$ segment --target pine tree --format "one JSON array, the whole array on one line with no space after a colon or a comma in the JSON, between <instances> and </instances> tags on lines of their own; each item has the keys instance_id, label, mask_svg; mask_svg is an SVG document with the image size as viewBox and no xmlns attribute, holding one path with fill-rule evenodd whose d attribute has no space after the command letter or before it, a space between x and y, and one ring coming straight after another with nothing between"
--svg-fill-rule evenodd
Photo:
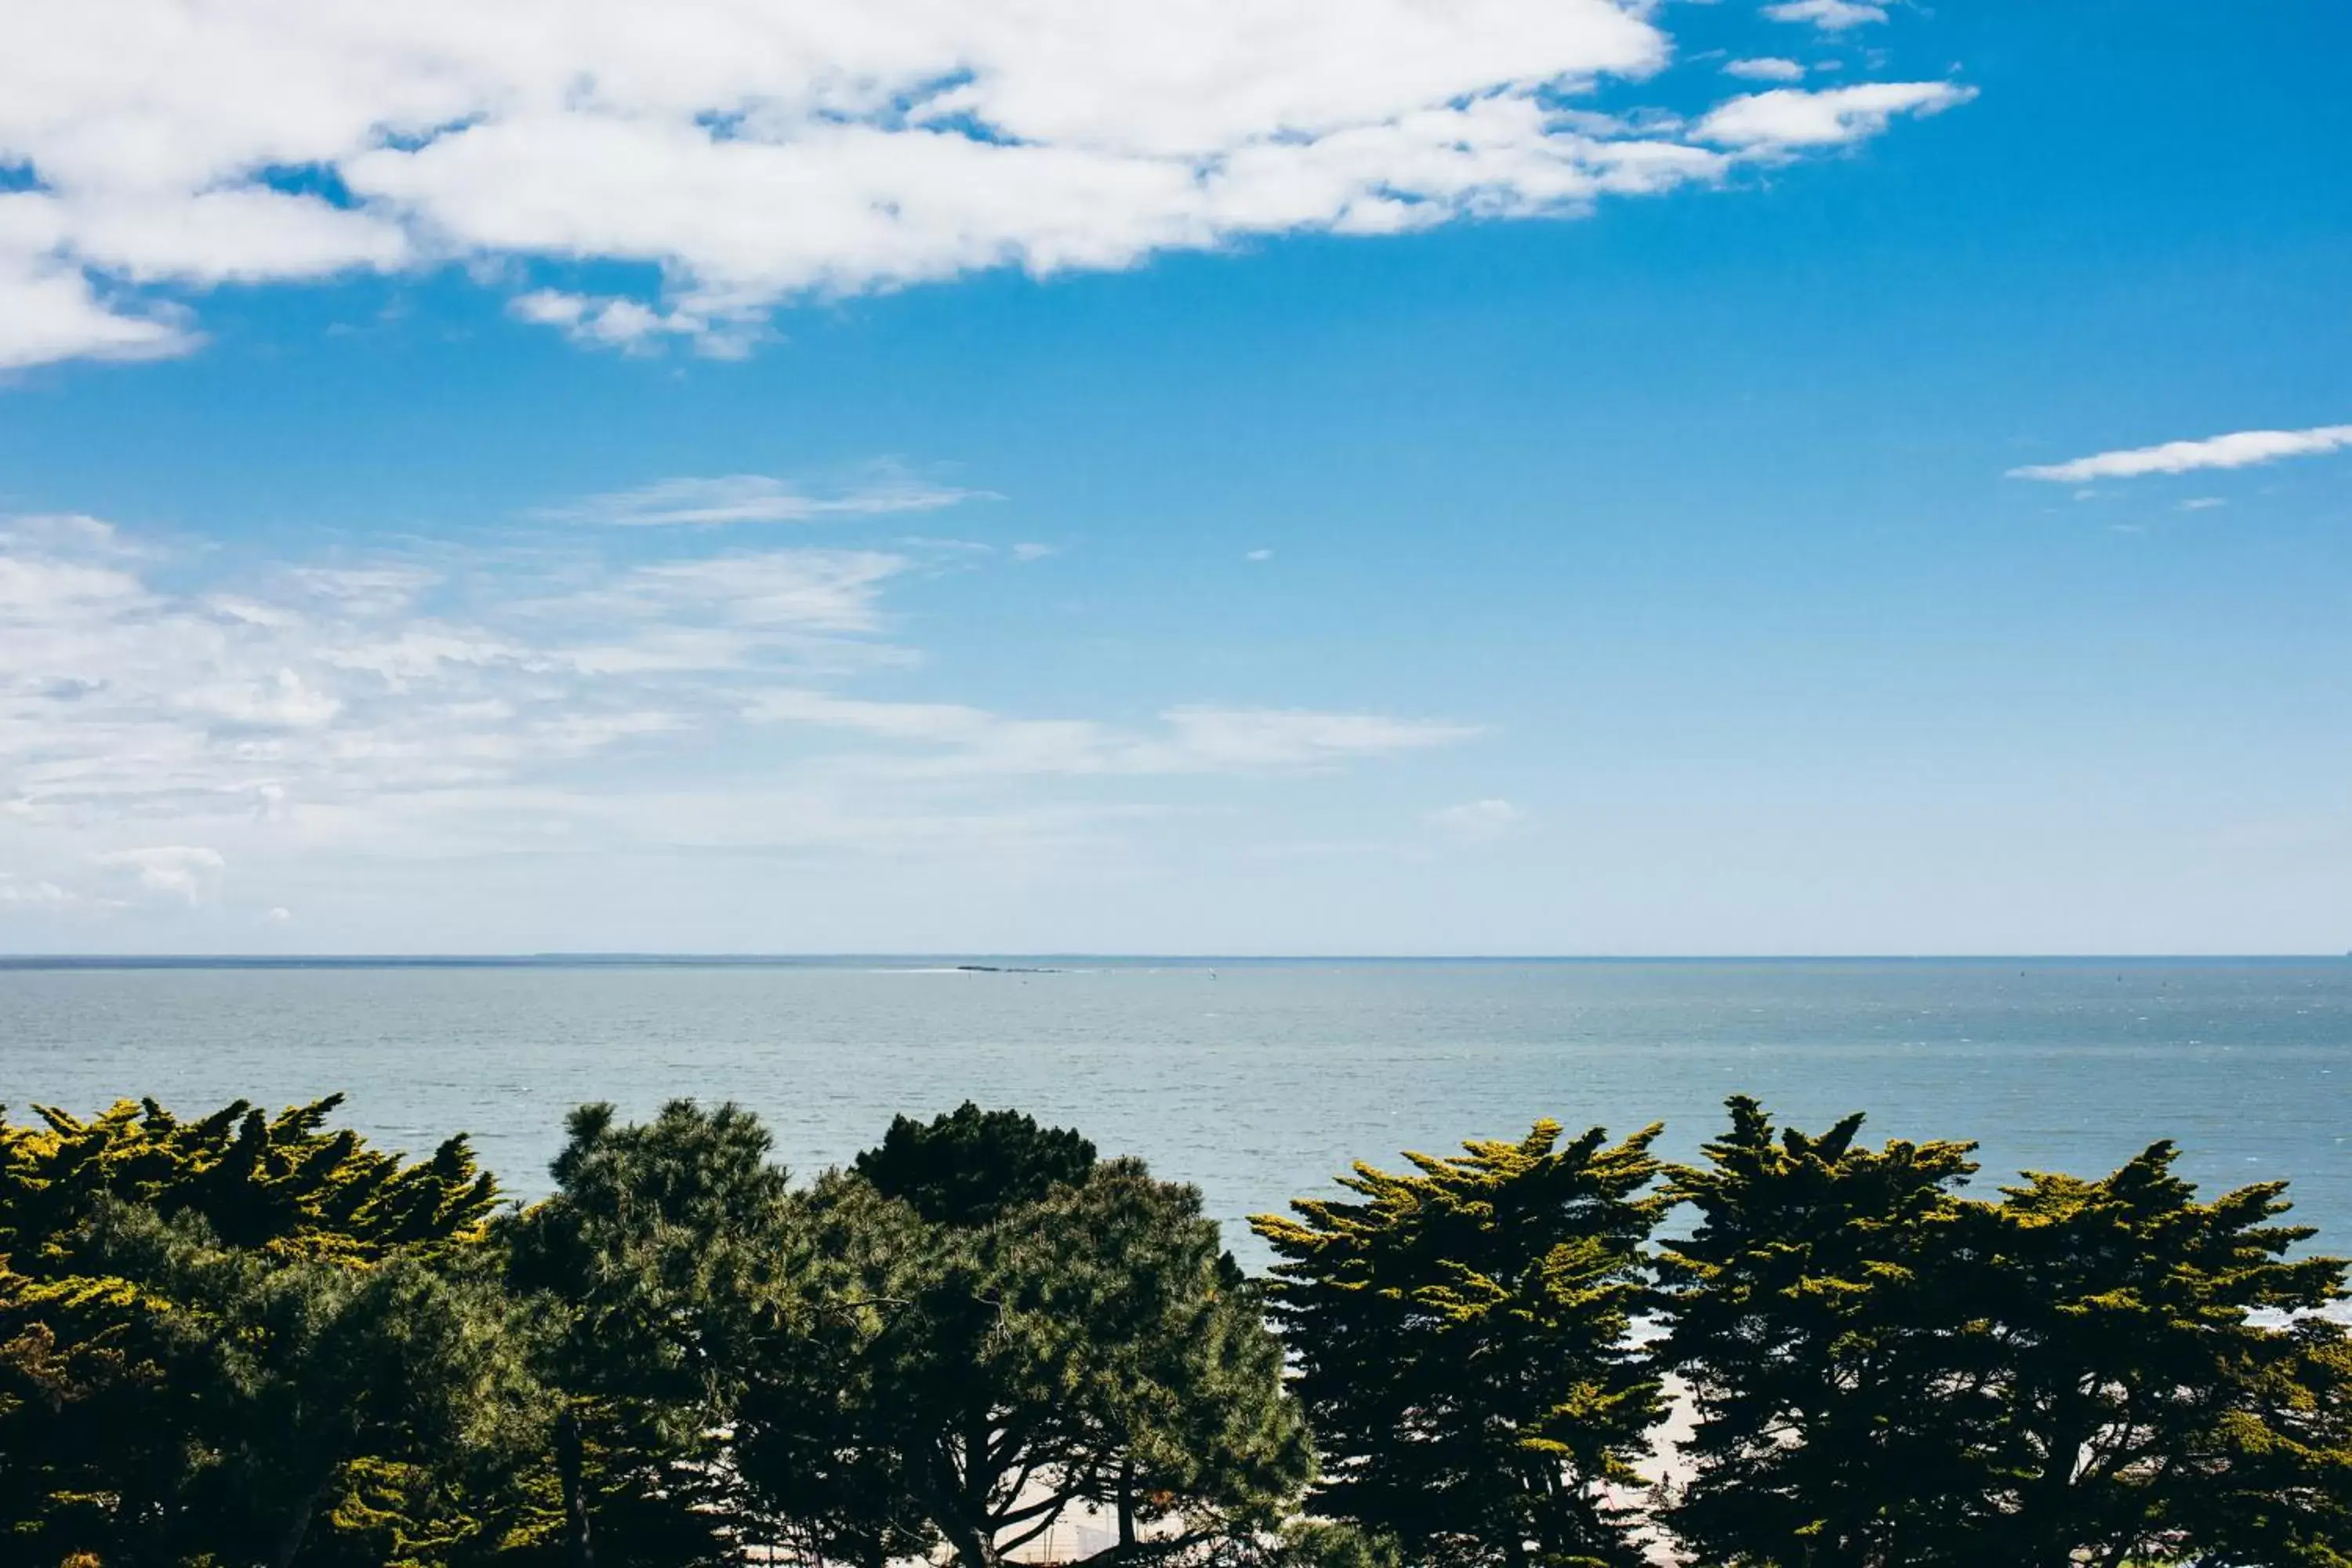
<instances>
[{"instance_id":1,"label":"pine tree","mask_svg":"<svg viewBox=\"0 0 2352 1568\"><path fill-rule=\"evenodd\" d=\"M895 1152L860 1161L899 1197L861 1175L833 1173L815 1189L824 1282L810 1297L816 1359L778 1368L745 1403L744 1473L779 1510L818 1526L816 1534L877 1563L888 1542L941 1541L966 1568L992 1568L1084 1501L1107 1503L1129 1529L1106 1559L1140 1562L1274 1521L1305 1481L1309 1461L1305 1428L1282 1386L1280 1349L1263 1321L1259 1299L1222 1252L1195 1188L1154 1181L1139 1161L1097 1162L1083 1141L1010 1113L964 1111L926 1128L894 1127ZM1177 1532L1146 1546L1135 1526L1154 1521Z\"/></svg>"},{"instance_id":2,"label":"pine tree","mask_svg":"<svg viewBox=\"0 0 2352 1568\"><path fill-rule=\"evenodd\" d=\"M1096 1147L1074 1130L1045 1127L1025 1113L1008 1110L983 1111L969 1100L953 1111L925 1123L902 1115L895 1118L880 1145L856 1155L854 1170L883 1195L906 1201L928 1222L961 1227L984 1225L1005 1211L1044 1200L1055 1186L1082 1182L1097 1163Z\"/></svg>"},{"instance_id":3,"label":"pine tree","mask_svg":"<svg viewBox=\"0 0 2352 1568\"><path fill-rule=\"evenodd\" d=\"M739 1482L730 1443L746 1384L773 1341L793 1342L802 1331L793 1315L797 1281L807 1267L801 1224L786 1169L770 1160L772 1140L755 1117L730 1104L709 1110L677 1100L646 1124L622 1124L609 1104L583 1106L569 1116L567 1143L551 1167L556 1192L500 1226L512 1289L550 1305L558 1324L543 1374L563 1394L556 1452L572 1563L656 1563L666 1568L736 1561L743 1534L758 1526Z\"/></svg>"},{"instance_id":4,"label":"pine tree","mask_svg":"<svg viewBox=\"0 0 2352 1568\"><path fill-rule=\"evenodd\" d=\"M1631 1341L1631 1322L1649 1289L1645 1245L1662 1213L1663 1198L1647 1191L1660 1166L1648 1152L1655 1126L1612 1145L1599 1128L1562 1145L1557 1123L1541 1121L1520 1142L1474 1142L1448 1159L1409 1153L1414 1172L1396 1174L1361 1164L1340 1183L1361 1201L1298 1200L1295 1218L1261 1215L1252 1222L1278 1256L1274 1293L1324 1469L1312 1510L1396 1538L1409 1562L1431 1564L1632 1564L1643 1560L1612 1491L1632 1484L1645 1430L1660 1416L1660 1386Z\"/></svg>"}]
</instances>

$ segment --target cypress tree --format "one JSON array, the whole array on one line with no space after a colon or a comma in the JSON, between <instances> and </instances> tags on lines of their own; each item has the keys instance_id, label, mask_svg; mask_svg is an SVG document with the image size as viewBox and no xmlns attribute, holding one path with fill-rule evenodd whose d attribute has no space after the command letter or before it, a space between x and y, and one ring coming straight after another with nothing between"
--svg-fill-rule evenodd
<instances>
[{"instance_id":1,"label":"cypress tree","mask_svg":"<svg viewBox=\"0 0 2352 1568\"><path fill-rule=\"evenodd\" d=\"M1966 1532L1948 1560L2061 1568L2075 1563L2330 1561L2326 1552L2352 1553L2342 1480L2352 1472L2341 1332L2316 1321L2289 1335L2249 1315L2304 1311L2344 1296L2344 1260L2288 1253L2314 1232L2272 1222L2287 1209L2284 1182L2245 1186L2205 1204L2175 1171L2177 1150L2161 1142L2101 1180L2035 1172L1971 1216L1979 1233L1969 1316L1980 1319L1992 1353L1971 1359L1972 1407L1951 1412L1966 1431L1975 1468ZM2314 1555L2267 1556L2293 1541Z\"/></svg>"},{"instance_id":2,"label":"cypress tree","mask_svg":"<svg viewBox=\"0 0 2352 1568\"><path fill-rule=\"evenodd\" d=\"M1642 1562L1628 1513L1612 1500L1637 1479L1632 1466L1660 1412L1660 1386L1631 1341L1631 1322L1650 1288L1646 1245L1664 1202L1648 1190L1660 1166L1648 1152L1655 1126L1612 1145L1600 1128L1562 1144L1559 1124L1543 1121L1519 1142L1480 1141L1446 1159L1408 1153L1413 1172L1395 1174L1360 1163L1340 1182L1358 1200L1297 1200L1294 1217L1258 1215L1252 1222L1279 1257L1273 1292L1323 1467L1312 1510L1394 1538L1408 1562L1433 1564L1631 1564Z\"/></svg>"},{"instance_id":3,"label":"cypress tree","mask_svg":"<svg viewBox=\"0 0 2352 1568\"><path fill-rule=\"evenodd\" d=\"M153 1104L117 1106L89 1122L49 1110L37 1126L0 1126L0 1523L18 1548L49 1556L86 1550L111 1566L189 1562L462 1562L530 1533L533 1522L524 1483L542 1404L518 1348L529 1331L475 1262L494 1190L459 1139L415 1165L324 1126L331 1099L268 1117L242 1103L188 1122Z\"/></svg>"},{"instance_id":4,"label":"cypress tree","mask_svg":"<svg viewBox=\"0 0 2352 1568\"><path fill-rule=\"evenodd\" d=\"M1947 1537L1960 1478L1949 1427L1971 1393L1951 1372L1945 1326L1956 1319L1948 1284L1961 1212L1953 1193L1975 1170L1969 1143L1892 1142L1876 1150L1856 1142L1864 1118L1851 1115L1820 1136L1777 1128L1755 1100L1733 1097L1729 1131L1702 1147L1706 1166L1672 1171L1671 1194L1697 1211L1692 1235L1664 1243L1669 1330L1657 1362L1688 1386L1695 1424L1681 1455L1688 1471L1663 1513L1672 1531L1705 1562L1779 1568L1868 1568L1926 1561L1927 1542Z\"/></svg>"}]
</instances>

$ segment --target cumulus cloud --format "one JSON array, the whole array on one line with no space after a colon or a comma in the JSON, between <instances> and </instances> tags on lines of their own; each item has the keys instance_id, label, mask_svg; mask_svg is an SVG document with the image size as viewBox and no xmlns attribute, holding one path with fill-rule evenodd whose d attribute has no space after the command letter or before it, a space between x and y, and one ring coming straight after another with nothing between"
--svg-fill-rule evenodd
<instances>
[{"instance_id":1,"label":"cumulus cloud","mask_svg":"<svg viewBox=\"0 0 2352 1568\"><path fill-rule=\"evenodd\" d=\"M1724 73L1742 79L1787 82L1801 80L1807 75L1807 68L1800 62L1781 58L1734 58L1722 68Z\"/></svg>"},{"instance_id":2,"label":"cumulus cloud","mask_svg":"<svg viewBox=\"0 0 2352 1568\"><path fill-rule=\"evenodd\" d=\"M622 525L709 525L751 522L805 522L832 517L880 515L936 510L975 499L996 499L988 492L942 485L914 476L892 465L878 465L856 483L831 490L814 490L772 476L746 474L717 477L669 479L634 489L594 496L550 515Z\"/></svg>"},{"instance_id":3,"label":"cumulus cloud","mask_svg":"<svg viewBox=\"0 0 2352 1568\"><path fill-rule=\"evenodd\" d=\"M205 287L499 258L487 274L524 279L510 309L585 342L630 351L681 340L715 353L744 353L777 304L1013 267L1036 274L1128 266L1158 252L1309 230L1381 235L1469 217L1572 216L1604 196L1651 194L1721 177L1724 144L1673 137L1671 115L1610 119L1570 106L1601 82L1649 79L1673 53L1651 6L1597 0L1190 0L1174 6L1128 0L826 0L751 7L728 0L518 0L487 9L470 0L82 0L16 17L0 64L0 155L27 187L0 195L0 365L185 352L199 337L172 301ZM1772 12L1832 29L1883 14L1849 0L1797 0ZM630 263L659 279L642 295L578 287L584 265Z\"/></svg>"},{"instance_id":4,"label":"cumulus cloud","mask_svg":"<svg viewBox=\"0 0 2352 1568\"><path fill-rule=\"evenodd\" d=\"M2026 466L2010 470L2010 477L2067 483L2252 467L2292 457L2323 455L2352 446L2352 426L2332 426L2296 430L2251 430L2193 440L2180 440L2146 447L2108 451L2056 464Z\"/></svg>"},{"instance_id":5,"label":"cumulus cloud","mask_svg":"<svg viewBox=\"0 0 2352 1568\"><path fill-rule=\"evenodd\" d=\"M1845 144L1880 134L1897 115L1930 116L1970 100L1975 89L1948 82L1869 83L1815 91L1781 88L1735 99L1717 107L1700 121L1694 132L1698 140L1754 153L1769 153Z\"/></svg>"},{"instance_id":6,"label":"cumulus cloud","mask_svg":"<svg viewBox=\"0 0 2352 1568\"><path fill-rule=\"evenodd\" d=\"M1781 22L1810 24L1825 31L1836 32L1867 24L1885 22L1888 14L1885 5L1852 0L1786 0L1764 7L1764 16Z\"/></svg>"}]
</instances>

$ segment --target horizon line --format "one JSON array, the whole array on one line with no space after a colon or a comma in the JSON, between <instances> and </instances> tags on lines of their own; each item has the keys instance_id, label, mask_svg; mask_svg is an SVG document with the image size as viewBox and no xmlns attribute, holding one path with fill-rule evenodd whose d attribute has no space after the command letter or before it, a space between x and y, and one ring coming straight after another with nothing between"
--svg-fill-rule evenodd
<instances>
[{"instance_id":1,"label":"horizon line","mask_svg":"<svg viewBox=\"0 0 2352 1568\"><path fill-rule=\"evenodd\" d=\"M1226 953L1214 952L914 951L901 950L803 952L677 952L615 950L489 952L58 952L0 953L0 970L180 968L416 967L782 967L838 963L940 964L983 971L1006 964L1093 963L1201 965L1415 963L2087 963L2331 962L2352 959L2352 952L1473 952L1453 953L1367 952Z\"/></svg>"}]
</instances>

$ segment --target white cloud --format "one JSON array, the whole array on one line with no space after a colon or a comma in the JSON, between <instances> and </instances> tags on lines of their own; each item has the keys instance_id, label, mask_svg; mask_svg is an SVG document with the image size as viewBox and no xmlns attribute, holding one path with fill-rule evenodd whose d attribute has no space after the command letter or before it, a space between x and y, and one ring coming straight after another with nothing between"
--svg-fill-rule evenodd
<instances>
[{"instance_id":1,"label":"white cloud","mask_svg":"<svg viewBox=\"0 0 2352 1568\"><path fill-rule=\"evenodd\" d=\"M1381 235L1458 219L1577 215L1601 196L1664 191L1723 174L1722 153L1654 131L1654 114L1615 121L1565 106L1605 79L1647 79L1673 53L1650 5L1598 0L1186 0L1173 6L1132 0L814 0L777 6L723 0L515 0L488 9L470 0L81 0L15 17L0 65L0 157L30 173L32 188L0 195L0 365L184 352L196 342L168 290L498 258L483 275L527 279L511 309L586 342L633 350L679 339L716 353L743 353L777 304L1015 267L1035 274L1129 266L1155 253L1306 230ZM570 288L582 263L637 263L659 277L644 297ZM1843 0L1802 0L1774 11L1833 27L1881 13Z\"/></svg>"},{"instance_id":2,"label":"white cloud","mask_svg":"<svg viewBox=\"0 0 2352 1568\"><path fill-rule=\"evenodd\" d=\"M168 846L119 850L96 857L97 865L123 868L135 874L141 886L146 890L182 897L192 904L199 901L227 862L219 852L208 847Z\"/></svg>"},{"instance_id":3,"label":"white cloud","mask_svg":"<svg viewBox=\"0 0 2352 1568\"><path fill-rule=\"evenodd\" d=\"M2224 507L2228 504L2223 499L2211 497L2199 497L2182 500L2179 504L2180 510L2192 511L2209 510Z\"/></svg>"},{"instance_id":4,"label":"white cloud","mask_svg":"<svg viewBox=\"0 0 2352 1568\"><path fill-rule=\"evenodd\" d=\"M102 300L89 277L75 267L43 257L12 255L0 247L0 371L75 357L123 360L167 357L190 351L200 341L164 309L120 308Z\"/></svg>"},{"instance_id":5,"label":"white cloud","mask_svg":"<svg viewBox=\"0 0 2352 1568\"><path fill-rule=\"evenodd\" d=\"M2213 469L2233 469L2299 456L2324 455L2352 446L2352 426L2331 426L2293 431L2258 430L2239 432L2197 440L2180 440L2146 447L2110 451L2056 464L2027 466L2010 470L2011 477L2069 483Z\"/></svg>"},{"instance_id":6,"label":"white cloud","mask_svg":"<svg viewBox=\"0 0 2352 1568\"><path fill-rule=\"evenodd\" d=\"M1724 73L1742 79L1786 82L1801 80L1807 75L1807 68L1800 62L1781 58L1735 58L1721 68Z\"/></svg>"},{"instance_id":7,"label":"white cloud","mask_svg":"<svg viewBox=\"0 0 2352 1568\"><path fill-rule=\"evenodd\" d=\"M1268 548L1259 548L1247 551L1244 559L1255 563L1263 563L1274 559L1275 552Z\"/></svg>"},{"instance_id":8,"label":"white cloud","mask_svg":"<svg viewBox=\"0 0 2352 1568\"><path fill-rule=\"evenodd\" d=\"M1446 806L1430 814L1433 824L1448 836L1465 842L1481 843L1499 838L1525 822L1528 813L1506 799L1487 798Z\"/></svg>"},{"instance_id":9,"label":"white cloud","mask_svg":"<svg viewBox=\"0 0 2352 1568\"><path fill-rule=\"evenodd\" d=\"M1479 733L1474 726L1371 715L1207 706L1175 707L1160 712L1159 730L1142 732L1085 721L1013 719L968 706L844 699L807 689L767 691L746 709L753 721L845 730L922 749L921 753L892 771L938 775L1139 775L1297 771L1459 742Z\"/></svg>"},{"instance_id":10,"label":"white cloud","mask_svg":"<svg viewBox=\"0 0 2352 1568\"><path fill-rule=\"evenodd\" d=\"M0 872L0 908L49 908L75 901L72 895L54 882L44 879L29 881L19 880L13 873Z\"/></svg>"},{"instance_id":11,"label":"white cloud","mask_svg":"<svg viewBox=\"0 0 2352 1568\"><path fill-rule=\"evenodd\" d=\"M1764 15L1775 20L1792 23L1809 23L1825 31L1835 32L1867 24L1885 22L1888 14L1885 5L1851 0L1786 0L1782 3L1766 5Z\"/></svg>"},{"instance_id":12,"label":"white cloud","mask_svg":"<svg viewBox=\"0 0 2352 1568\"><path fill-rule=\"evenodd\" d=\"M743 333L724 331L720 326L692 311L680 309L658 310L626 297L586 295L541 288L509 300L509 311L520 320L561 328L576 342L632 351L650 348L667 337L698 341L707 351L730 355L742 346Z\"/></svg>"},{"instance_id":13,"label":"white cloud","mask_svg":"<svg viewBox=\"0 0 2352 1568\"><path fill-rule=\"evenodd\" d=\"M245 897L254 921L276 906L302 910L305 931L331 931L335 900L383 870L443 857L762 847L849 851L916 846L956 855L1108 841L1128 823L1160 810L1149 781L1316 773L1468 740L1475 727L1439 721L1263 706L1176 704L1132 725L1081 717L1013 718L961 703L874 701L844 689L886 667L902 679L919 656L891 642L886 594L943 553L909 543L897 550L763 549L684 553L616 564L596 552L611 536L580 532L413 557L288 565L154 548L82 520L0 520L0 906L103 921Z\"/></svg>"},{"instance_id":14,"label":"white cloud","mask_svg":"<svg viewBox=\"0 0 2352 1568\"><path fill-rule=\"evenodd\" d=\"M877 466L856 484L828 491L814 491L772 476L753 475L671 479L630 490L600 495L550 514L621 525L723 524L747 522L802 522L839 516L869 516L936 510L975 499L995 499L990 492L940 485L886 464Z\"/></svg>"},{"instance_id":15,"label":"white cloud","mask_svg":"<svg viewBox=\"0 0 2352 1568\"><path fill-rule=\"evenodd\" d=\"M1711 110L1694 129L1697 140L1775 155L1787 150L1830 146L1855 142L1882 132L1897 114L1931 115L1966 102L1975 96L1975 89L1947 82L1869 83L1816 91L1790 89L1773 89L1732 100Z\"/></svg>"}]
</instances>

